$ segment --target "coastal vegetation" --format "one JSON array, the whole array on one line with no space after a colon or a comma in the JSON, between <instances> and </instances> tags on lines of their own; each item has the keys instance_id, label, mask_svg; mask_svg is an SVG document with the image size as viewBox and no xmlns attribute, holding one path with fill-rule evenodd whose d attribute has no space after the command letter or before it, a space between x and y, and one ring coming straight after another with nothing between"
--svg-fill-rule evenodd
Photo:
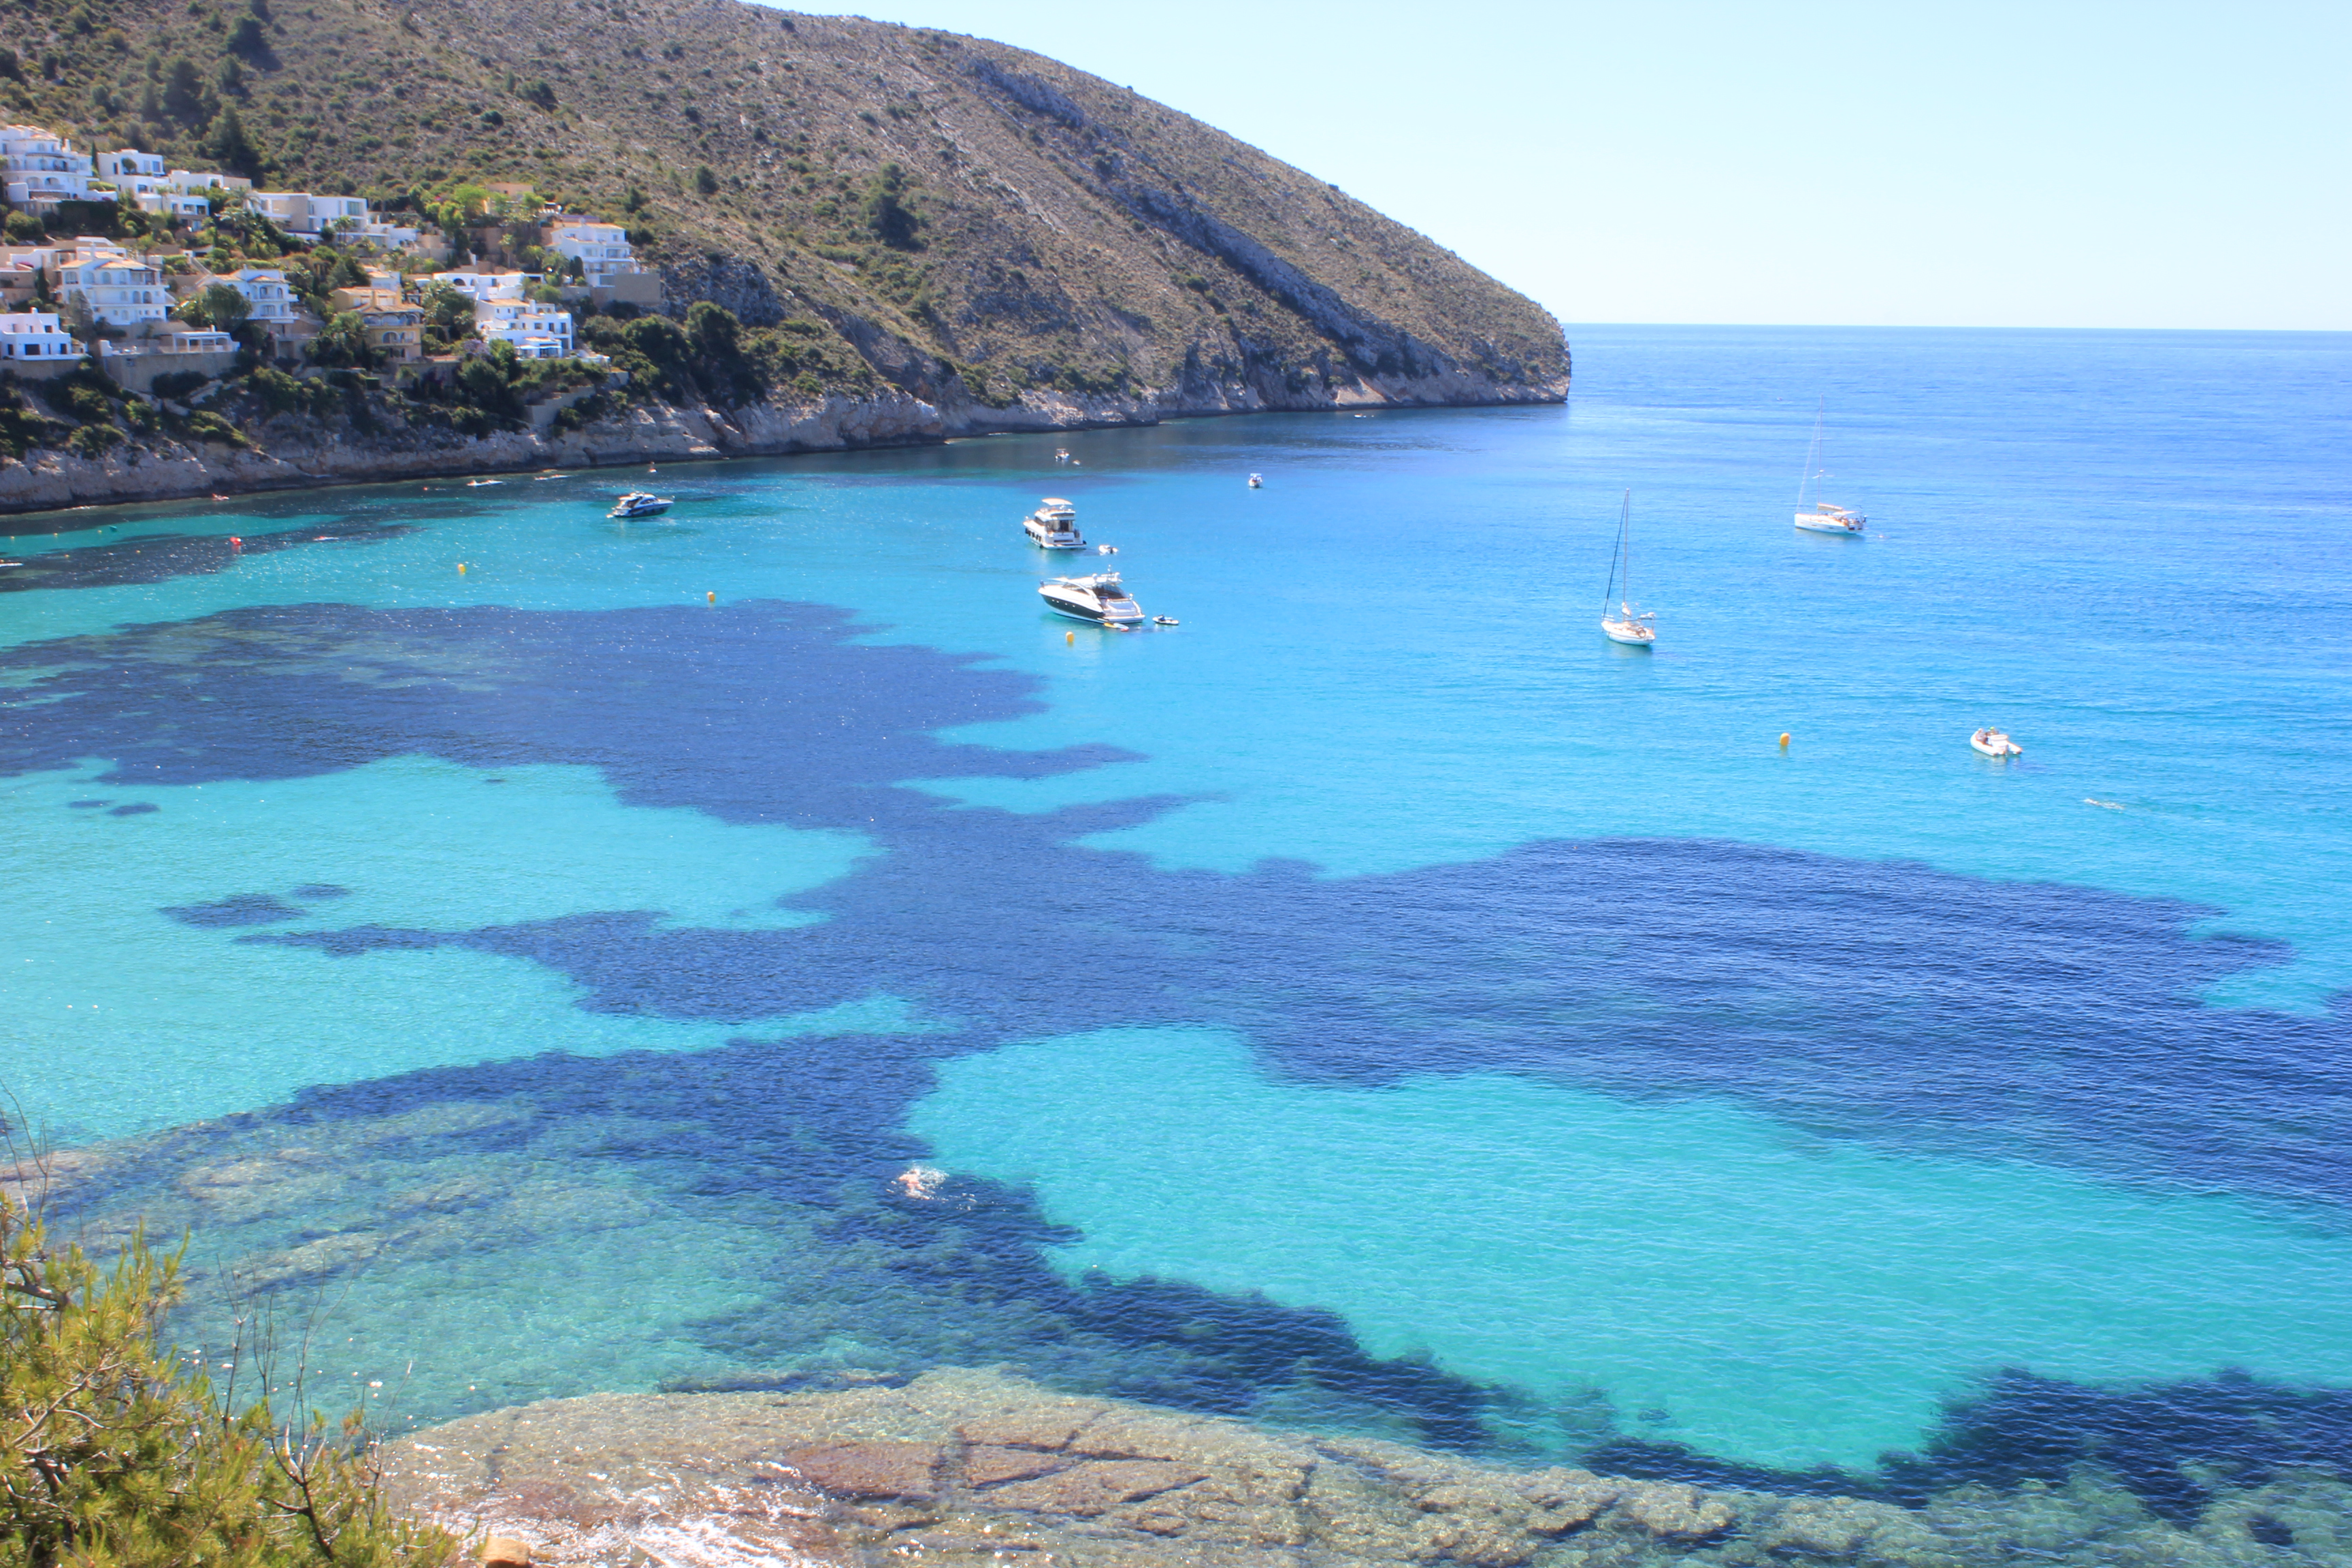
<instances>
[{"instance_id":1,"label":"coastal vegetation","mask_svg":"<svg viewBox=\"0 0 2352 1568\"><path fill-rule=\"evenodd\" d=\"M278 1418L266 1388L241 1401L235 1359L221 1387L163 1341L163 1316L181 1291L177 1256L158 1257L140 1234L103 1269L75 1246L56 1242L21 1194L0 1193L0 1568L200 1563L225 1568L438 1568L457 1557L457 1542L444 1531L395 1513L383 1497L373 1446L356 1415L333 1427L320 1415L289 1422Z\"/></svg>"}]
</instances>

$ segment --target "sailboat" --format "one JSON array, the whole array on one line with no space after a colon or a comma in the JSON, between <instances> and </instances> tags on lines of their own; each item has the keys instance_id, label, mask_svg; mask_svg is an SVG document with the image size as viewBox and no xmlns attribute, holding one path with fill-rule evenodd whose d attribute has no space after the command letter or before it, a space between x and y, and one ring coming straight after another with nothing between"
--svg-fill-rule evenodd
<instances>
[{"instance_id":1,"label":"sailboat","mask_svg":"<svg viewBox=\"0 0 2352 1568\"><path fill-rule=\"evenodd\" d=\"M1807 499L1816 479L1826 477L1821 467L1823 446L1824 399L1817 411L1816 426L1800 489L1794 525L1798 530L1859 538L1864 533L1866 519L1853 510L1814 498L1813 510L1806 510Z\"/></svg>"},{"instance_id":2,"label":"sailboat","mask_svg":"<svg viewBox=\"0 0 2352 1568\"><path fill-rule=\"evenodd\" d=\"M1654 644L1654 612L1635 612L1630 599L1630 489L1625 492L1621 515L1621 527L1612 563L1601 625L1603 634L1615 643L1647 647ZM1617 600L1614 615L1608 606L1612 596Z\"/></svg>"}]
</instances>

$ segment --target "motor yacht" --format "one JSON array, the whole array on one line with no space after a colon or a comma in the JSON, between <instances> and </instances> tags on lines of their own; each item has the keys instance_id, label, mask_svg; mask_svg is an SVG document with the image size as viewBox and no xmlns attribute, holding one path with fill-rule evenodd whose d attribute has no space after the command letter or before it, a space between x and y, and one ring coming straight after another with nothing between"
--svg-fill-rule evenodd
<instances>
[{"instance_id":1,"label":"motor yacht","mask_svg":"<svg viewBox=\"0 0 2352 1568\"><path fill-rule=\"evenodd\" d=\"M1037 510L1024 520L1024 529L1034 543L1042 548L1056 550L1077 550L1086 547L1076 520L1075 507L1068 500L1045 497Z\"/></svg>"},{"instance_id":2,"label":"motor yacht","mask_svg":"<svg viewBox=\"0 0 2352 1568\"><path fill-rule=\"evenodd\" d=\"M2008 734L1999 729L1988 726L1974 732L1970 738L1971 747L1980 754L1996 759L2006 759L2021 755L2022 750Z\"/></svg>"},{"instance_id":3,"label":"motor yacht","mask_svg":"<svg viewBox=\"0 0 2352 1568\"><path fill-rule=\"evenodd\" d=\"M617 520L656 515L668 510L674 503L674 498L662 498L648 492L631 492L622 495L608 515Z\"/></svg>"},{"instance_id":4,"label":"motor yacht","mask_svg":"<svg viewBox=\"0 0 2352 1568\"><path fill-rule=\"evenodd\" d=\"M1126 592L1116 572L1086 576L1055 578L1042 583L1038 591L1050 609L1062 616L1095 624L1125 628L1140 626L1146 618L1139 605Z\"/></svg>"},{"instance_id":5,"label":"motor yacht","mask_svg":"<svg viewBox=\"0 0 2352 1568\"><path fill-rule=\"evenodd\" d=\"M1252 489L1263 488L1263 479L1261 475L1257 473L1253 473L1248 476L1247 486Z\"/></svg>"}]
</instances>

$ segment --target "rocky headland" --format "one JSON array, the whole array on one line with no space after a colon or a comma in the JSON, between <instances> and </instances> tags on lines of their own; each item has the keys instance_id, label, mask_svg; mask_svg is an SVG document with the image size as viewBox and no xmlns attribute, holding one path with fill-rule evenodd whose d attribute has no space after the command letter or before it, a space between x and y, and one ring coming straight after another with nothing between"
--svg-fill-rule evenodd
<instances>
[{"instance_id":1,"label":"rocky headland","mask_svg":"<svg viewBox=\"0 0 2352 1568\"><path fill-rule=\"evenodd\" d=\"M6 109L90 145L148 147L175 163L226 159L268 188L352 193L434 229L456 192L495 188L625 224L639 262L660 274L666 317L691 328L698 305L729 311L725 348L590 317L580 336L632 375L611 389L476 386L453 374L430 399L404 395L408 370L287 363L307 387L242 372L200 392L145 401L91 385L79 401L0 391L0 510L665 457L782 454L1238 412L1560 401L1570 375L1563 329L1545 310L1439 245L1310 174L1131 90L1016 47L940 31L709 0L583 8L546 0L329 0L299 7L252 4L235 28L206 0L95 0L27 11L13 44L42 67L0 81ZM527 260L526 221L455 218L439 241L496 267ZM142 247L193 247L220 262L282 263L218 225L135 240ZM153 86L182 76L217 84L184 103Z\"/></svg>"}]
</instances>

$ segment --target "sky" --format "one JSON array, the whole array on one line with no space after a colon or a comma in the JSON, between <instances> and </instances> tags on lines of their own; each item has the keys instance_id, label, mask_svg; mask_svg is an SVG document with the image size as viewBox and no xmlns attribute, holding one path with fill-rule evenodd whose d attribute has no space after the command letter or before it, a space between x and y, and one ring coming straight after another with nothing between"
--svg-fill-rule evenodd
<instances>
[{"instance_id":1,"label":"sky","mask_svg":"<svg viewBox=\"0 0 2352 1568\"><path fill-rule=\"evenodd\" d=\"M1337 185L1426 234L1570 321L2352 330L2352 4L2244 3L1779 3L1311 0L865 0L791 6L976 34L1055 57L1198 117Z\"/></svg>"}]
</instances>

